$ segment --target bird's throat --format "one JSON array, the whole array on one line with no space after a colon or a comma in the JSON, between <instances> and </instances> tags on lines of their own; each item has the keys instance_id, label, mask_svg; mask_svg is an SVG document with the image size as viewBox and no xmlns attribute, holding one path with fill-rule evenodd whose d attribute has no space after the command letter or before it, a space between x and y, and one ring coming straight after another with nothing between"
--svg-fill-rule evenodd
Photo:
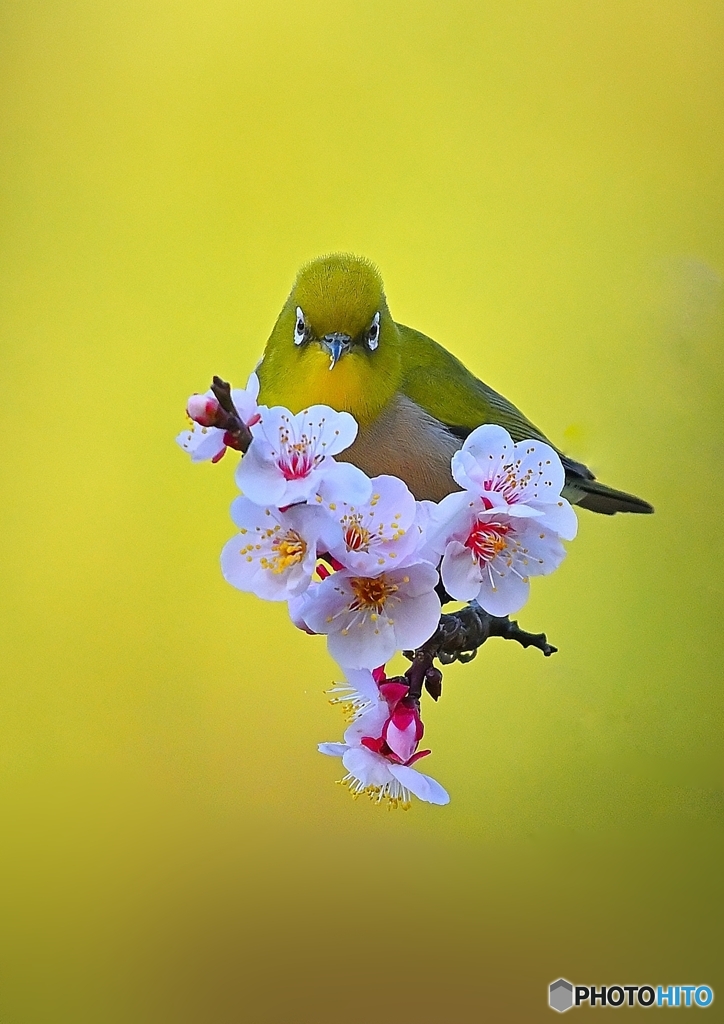
<instances>
[{"instance_id":1,"label":"bird's throat","mask_svg":"<svg viewBox=\"0 0 724 1024\"><path fill-rule=\"evenodd\" d=\"M283 405L296 413L311 405L324 404L337 410L350 412L361 426L373 423L394 397L400 374L398 359L389 359L381 352L372 354L354 351L345 353L330 370L329 354L317 345L309 345L293 362L274 372L277 368L268 364L266 358L259 368L261 387L259 401L267 405Z\"/></svg>"}]
</instances>

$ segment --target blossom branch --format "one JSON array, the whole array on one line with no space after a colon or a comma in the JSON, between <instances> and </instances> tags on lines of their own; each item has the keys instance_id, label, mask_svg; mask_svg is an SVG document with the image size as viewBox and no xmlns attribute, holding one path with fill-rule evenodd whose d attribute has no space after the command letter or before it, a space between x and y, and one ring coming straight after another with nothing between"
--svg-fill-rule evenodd
<instances>
[{"instance_id":1,"label":"blossom branch","mask_svg":"<svg viewBox=\"0 0 724 1024\"><path fill-rule=\"evenodd\" d=\"M233 402L231 385L220 377L215 375L210 388L219 403L220 410L217 416L217 421L214 425L226 431L234 443L230 446L244 453L248 450L252 439L251 431L241 418Z\"/></svg>"},{"instance_id":2,"label":"blossom branch","mask_svg":"<svg viewBox=\"0 0 724 1024\"><path fill-rule=\"evenodd\" d=\"M491 637L495 636L515 641L525 648L536 647L547 657L556 652L557 648L549 644L544 633L535 634L522 630L516 621L506 616L494 616L484 610L475 600L457 612L442 614L437 630L421 647L414 651L402 652L412 663L404 676L410 686L410 696L419 698L424 687L435 701L440 697L442 686L442 673L434 664L435 659L445 666L455 661L466 663L474 659L480 647Z\"/></svg>"}]
</instances>

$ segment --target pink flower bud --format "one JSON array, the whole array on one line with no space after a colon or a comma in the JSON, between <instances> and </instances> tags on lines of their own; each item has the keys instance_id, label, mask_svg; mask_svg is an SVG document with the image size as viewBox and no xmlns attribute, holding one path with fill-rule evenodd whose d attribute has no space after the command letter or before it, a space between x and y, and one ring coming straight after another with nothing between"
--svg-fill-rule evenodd
<instances>
[{"instance_id":1,"label":"pink flower bud","mask_svg":"<svg viewBox=\"0 0 724 1024\"><path fill-rule=\"evenodd\" d=\"M218 414L220 410L220 406L215 396L207 394L202 395L198 394L194 394L189 399L187 405L187 412L190 418L201 425L207 427L216 425Z\"/></svg>"}]
</instances>

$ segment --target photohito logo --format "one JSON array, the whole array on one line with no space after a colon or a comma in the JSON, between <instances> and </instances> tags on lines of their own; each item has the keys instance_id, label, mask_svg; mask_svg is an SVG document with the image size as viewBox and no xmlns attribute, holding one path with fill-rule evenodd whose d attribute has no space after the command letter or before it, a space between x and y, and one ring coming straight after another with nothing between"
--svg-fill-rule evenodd
<instances>
[{"instance_id":1,"label":"photohito logo","mask_svg":"<svg viewBox=\"0 0 724 1024\"><path fill-rule=\"evenodd\" d=\"M550 984L548 1000L551 1008L562 1013L569 1009L586 1003L592 1006L613 1007L629 1006L656 1007L709 1007L714 1001L714 990L708 985L670 985L666 986L636 985L587 986L575 985L565 979L561 978Z\"/></svg>"}]
</instances>

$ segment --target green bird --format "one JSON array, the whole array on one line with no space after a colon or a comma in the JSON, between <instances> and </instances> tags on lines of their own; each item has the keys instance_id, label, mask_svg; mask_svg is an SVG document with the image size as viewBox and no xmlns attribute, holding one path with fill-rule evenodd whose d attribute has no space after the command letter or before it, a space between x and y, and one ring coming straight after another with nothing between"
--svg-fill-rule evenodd
<instances>
[{"instance_id":1,"label":"green bird","mask_svg":"<svg viewBox=\"0 0 724 1024\"><path fill-rule=\"evenodd\" d=\"M273 329L258 369L261 404L283 406L296 413L313 404L324 404L352 414L360 426L354 445L337 457L352 462L369 475L392 474L404 480L416 498L437 501L459 488L451 476L450 459L470 432L483 423L503 426L515 441L532 438L553 443L508 400L473 375L453 354L426 335L392 320L378 268L364 258L347 254L321 256L302 267ZM565 498L586 509L608 515L618 512L651 513L654 509L646 501L598 482L589 468L559 452L566 472Z\"/></svg>"}]
</instances>

